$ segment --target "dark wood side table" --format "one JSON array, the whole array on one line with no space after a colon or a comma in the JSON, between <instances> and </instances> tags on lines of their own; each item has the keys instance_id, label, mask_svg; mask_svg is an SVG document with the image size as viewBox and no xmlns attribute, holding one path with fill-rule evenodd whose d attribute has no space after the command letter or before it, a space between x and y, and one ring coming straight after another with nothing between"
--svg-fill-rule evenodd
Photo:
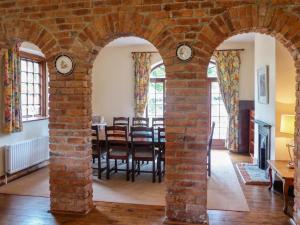
<instances>
[{"instance_id":1,"label":"dark wood side table","mask_svg":"<svg viewBox=\"0 0 300 225\"><path fill-rule=\"evenodd\" d=\"M290 186L293 186L294 182L294 169L289 168L287 167L288 163L288 161L272 160L268 160L269 170L270 184L269 189L270 191L273 185L272 171L274 171L276 175L280 178L283 183L283 193L284 205L283 209L284 213L287 213L288 197L288 191Z\"/></svg>"}]
</instances>

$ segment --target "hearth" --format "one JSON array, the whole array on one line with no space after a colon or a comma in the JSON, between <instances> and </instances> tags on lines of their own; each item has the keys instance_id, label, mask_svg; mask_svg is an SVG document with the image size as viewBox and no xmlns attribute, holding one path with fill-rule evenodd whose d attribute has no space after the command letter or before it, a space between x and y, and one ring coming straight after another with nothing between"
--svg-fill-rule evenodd
<instances>
[{"instance_id":1,"label":"hearth","mask_svg":"<svg viewBox=\"0 0 300 225\"><path fill-rule=\"evenodd\" d=\"M271 127L273 127L269 124L259 120L255 120L255 124L256 122L258 125L258 164L260 169L266 170L267 168L267 160L271 159L270 158L270 147L271 141L270 143L271 135Z\"/></svg>"}]
</instances>

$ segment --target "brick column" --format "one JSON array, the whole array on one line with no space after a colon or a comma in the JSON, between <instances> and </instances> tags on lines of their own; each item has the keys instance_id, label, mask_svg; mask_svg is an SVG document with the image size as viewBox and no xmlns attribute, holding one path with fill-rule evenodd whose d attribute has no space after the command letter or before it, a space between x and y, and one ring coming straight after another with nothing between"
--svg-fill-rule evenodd
<instances>
[{"instance_id":1,"label":"brick column","mask_svg":"<svg viewBox=\"0 0 300 225\"><path fill-rule=\"evenodd\" d=\"M200 66L196 59L194 62L186 63L179 62L175 65L167 65L167 95L166 100L167 104L166 125L166 134L168 142L166 148L166 182L167 186L166 201L166 209L167 223L176 223L181 224L186 223L207 223L206 203L207 199L206 143L207 139L207 133L209 124L208 89L206 74L206 66Z\"/></svg>"},{"instance_id":2,"label":"brick column","mask_svg":"<svg viewBox=\"0 0 300 225\"><path fill-rule=\"evenodd\" d=\"M72 75L66 77L56 74L53 61L48 63L50 74L50 94L49 103L50 109L49 113L50 147L51 152L50 167L50 177L51 209L52 212L62 212L86 214L93 208L92 193L92 180L91 157L90 137L91 113L91 86L88 66L77 59L75 69Z\"/></svg>"}]
</instances>

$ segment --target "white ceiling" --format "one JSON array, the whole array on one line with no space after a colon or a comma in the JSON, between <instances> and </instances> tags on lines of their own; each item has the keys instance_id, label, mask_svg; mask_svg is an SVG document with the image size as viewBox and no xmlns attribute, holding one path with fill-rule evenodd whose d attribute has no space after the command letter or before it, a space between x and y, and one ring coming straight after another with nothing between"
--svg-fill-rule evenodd
<instances>
[{"instance_id":1,"label":"white ceiling","mask_svg":"<svg viewBox=\"0 0 300 225\"><path fill-rule=\"evenodd\" d=\"M250 42L254 41L255 37L255 33L251 32L253 33L248 33L240 34L233 36L225 41L226 42Z\"/></svg>"},{"instance_id":2,"label":"white ceiling","mask_svg":"<svg viewBox=\"0 0 300 225\"><path fill-rule=\"evenodd\" d=\"M136 37L130 36L132 37L122 37L114 40L107 45L109 47L119 47L123 46L140 45L153 45L150 42L144 39Z\"/></svg>"}]
</instances>

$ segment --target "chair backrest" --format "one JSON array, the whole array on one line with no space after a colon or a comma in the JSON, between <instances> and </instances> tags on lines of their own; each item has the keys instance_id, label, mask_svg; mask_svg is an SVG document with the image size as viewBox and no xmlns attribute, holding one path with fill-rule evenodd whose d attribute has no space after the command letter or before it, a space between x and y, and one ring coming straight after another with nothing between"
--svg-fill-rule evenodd
<instances>
[{"instance_id":1,"label":"chair backrest","mask_svg":"<svg viewBox=\"0 0 300 225\"><path fill-rule=\"evenodd\" d=\"M98 150L99 146L99 126L95 125L90 128L92 128L92 132L91 134L92 138L91 139L92 149L94 150Z\"/></svg>"},{"instance_id":2,"label":"chair backrest","mask_svg":"<svg viewBox=\"0 0 300 225\"><path fill-rule=\"evenodd\" d=\"M165 128L158 127L158 131L157 129L158 135L157 133L159 147L164 154L165 146Z\"/></svg>"},{"instance_id":3,"label":"chair backrest","mask_svg":"<svg viewBox=\"0 0 300 225\"><path fill-rule=\"evenodd\" d=\"M147 127L131 127L131 139L132 153L135 154L135 152L139 151L143 151L147 150L148 151L152 151L154 156L154 131L152 127L151 128Z\"/></svg>"},{"instance_id":4,"label":"chair backrest","mask_svg":"<svg viewBox=\"0 0 300 225\"><path fill-rule=\"evenodd\" d=\"M210 133L208 141L207 150L209 153L211 150L211 149L213 137L215 125L215 122L212 123L212 124Z\"/></svg>"},{"instance_id":5,"label":"chair backrest","mask_svg":"<svg viewBox=\"0 0 300 225\"><path fill-rule=\"evenodd\" d=\"M116 126L126 126L127 128L127 133L129 130L129 117L113 117L113 125Z\"/></svg>"},{"instance_id":6,"label":"chair backrest","mask_svg":"<svg viewBox=\"0 0 300 225\"><path fill-rule=\"evenodd\" d=\"M154 129L163 128L165 127L165 119L163 118L153 118L152 121L152 126Z\"/></svg>"},{"instance_id":7,"label":"chair backrest","mask_svg":"<svg viewBox=\"0 0 300 225\"><path fill-rule=\"evenodd\" d=\"M106 146L108 150L113 150L115 149L119 151L120 150L126 151L129 152L128 139L128 135L126 126L106 126L105 128L105 132ZM107 151L108 153L109 155L109 151Z\"/></svg>"},{"instance_id":8,"label":"chair backrest","mask_svg":"<svg viewBox=\"0 0 300 225\"><path fill-rule=\"evenodd\" d=\"M139 117L134 117L132 120L132 126L135 127L149 127L149 118Z\"/></svg>"}]
</instances>

